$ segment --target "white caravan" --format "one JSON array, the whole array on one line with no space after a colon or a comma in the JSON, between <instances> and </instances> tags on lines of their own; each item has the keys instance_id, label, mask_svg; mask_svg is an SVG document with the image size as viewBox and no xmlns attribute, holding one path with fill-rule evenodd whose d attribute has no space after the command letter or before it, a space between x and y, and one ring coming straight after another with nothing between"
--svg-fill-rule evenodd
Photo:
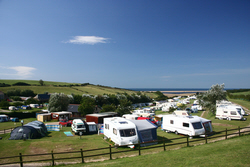
<instances>
[{"instance_id":1,"label":"white caravan","mask_svg":"<svg viewBox=\"0 0 250 167\"><path fill-rule=\"evenodd\" d=\"M185 110L176 110L172 113L175 115L188 116L191 114L187 111Z\"/></svg>"},{"instance_id":2,"label":"white caravan","mask_svg":"<svg viewBox=\"0 0 250 167\"><path fill-rule=\"evenodd\" d=\"M104 118L104 138L106 139L108 138L112 140L115 144L115 145L122 146L131 145L131 147L135 147L132 145L137 144L138 144L138 140L139 140L137 132L136 125L130 121L124 118L118 117L114 117L110 118Z\"/></svg>"},{"instance_id":3,"label":"white caravan","mask_svg":"<svg viewBox=\"0 0 250 167\"><path fill-rule=\"evenodd\" d=\"M241 115L241 109L236 106L232 105L221 105L216 108L216 114L215 118L222 119L233 120L231 119L240 120L244 120L244 121L247 119L242 116L244 115Z\"/></svg>"},{"instance_id":4,"label":"white caravan","mask_svg":"<svg viewBox=\"0 0 250 167\"><path fill-rule=\"evenodd\" d=\"M195 109L199 111L203 110L202 106L200 105L195 105L191 106L191 109L194 110L195 110Z\"/></svg>"},{"instance_id":5,"label":"white caravan","mask_svg":"<svg viewBox=\"0 0 250 167\"><path fill-rule=\"evenodd\" d=\"M138 115L130 114L125 114L121 117L123 118L131 120L137 120L137 119L139 116Z\"/></svg>"},{"instance_id":6,"label":"white caravan","mask_svg":"<svg viewBox=\"0 0 250 167\"><path fill-rule=\"evenodd\" d=\"M9 121L9 117L6 115L0 115L0 122L5 122Z\"/></svg>"},{"instance_id":7,"label":"white caravan","mask_svg":"<svg viewBox=\"0 0 250 167\"><path fill-rule=\"evenodd\" d=\"M185 116L174 115L170 114L172 115L163 115L162 124L162 129L166 131L167 132L173 132L177 134L182 134L190 136L204 136L205 132L205 130L202 124L202 122L200 118L199 117Z\"/></svg>"},{"instance_id":8,"label":"white caravan","mask_svg":"<svg viewBox=\"0 0 250 167\"><path fill-rule=\"evenodd\" d=\"M142 117L146 117L153 116L156 114L154 113L153 113L152 109L148 108L144 108L146 109L136 110L135 109L132 113L132 114L137 115Z\"/></svg>"},{"instance_id":9,"label":"white caravan","mask_svg":"<svg viewBox=\"0 0 250 167\"><path fill-rule=\"evenodd\" d=\"M86 131L86 127L84 123L81 119L74 119L72 122L71 128L72 130L75 134L79 134L79 132L85 133Z\"/></svg>"}]
</instances>

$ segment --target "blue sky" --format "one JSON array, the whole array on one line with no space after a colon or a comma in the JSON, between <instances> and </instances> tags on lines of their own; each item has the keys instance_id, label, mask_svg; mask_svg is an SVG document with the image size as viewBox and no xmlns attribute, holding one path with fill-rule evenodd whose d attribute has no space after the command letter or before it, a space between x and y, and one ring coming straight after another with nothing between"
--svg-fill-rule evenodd
<instances>
[{"instance_id":1,"label":"blue sky","mask_svg":"<svg viewBox=\"0 0 250 167\"><path fill-rule=\"evenodd\" d=\"M0 79L19 79L53 81L97 84L114 87L127 88L209 88L213 85L224 83L226 88L249 88L250 78L250 0L233 1L229 0L175 0L156 1L148 0L141 1L113 0L84 0L80 1L64 0L0 0Z\"/></svg>"}]
</instances>

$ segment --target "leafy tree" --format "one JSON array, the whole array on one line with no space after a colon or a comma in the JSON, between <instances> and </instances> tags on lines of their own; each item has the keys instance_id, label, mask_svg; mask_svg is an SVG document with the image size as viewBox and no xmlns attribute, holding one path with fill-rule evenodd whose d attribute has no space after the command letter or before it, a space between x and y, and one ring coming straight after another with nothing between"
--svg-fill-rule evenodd
<instances>
[{"instance_id":1,"label":"leafy tree","mask_svg":"<svg viewBox=\"0 0 250 167\"><path fill-rule=\"evenodd\" d=\"M214 85L207 91L208 92L203 93L198 96L197 96L199 103L202 107L207 108L214 114L215 114L216 110L216 101L219 100L225 100L226 98L226 92L224 90L225 85L223 84L220 85L218 84Z\"/></svg>"},{"instance_id":2,"label":"leafy tree","mask_svg":"<svg viewBox=\"0 0 250 167\"><path fill-rule=\"evenodd\" d=\"M16 107L21 106L24 104L21 102L16 102L12 104Z\"/></svg>"},{"instance_id":3,"label":"leafy tree","mask_svg":"<svg viewBox=\"0 0 250 167\"><path fill-rule=\"evenodd\" d=\"M50 97L49 101L48 110L51 112L64 111L62 110L66 111L68 108L69 103L69 99L68 96L62 93L61 94L59 93L54 93L56 94L52 94Z\"/></svg>"},{"instance_id":4,"label":"leafy tree","mask_svg":"<svg viewBox=\"0 0 250 167\"><path fill-rule=\"evenodd\" d=\"M37 99L31 98L27 99L24 103L25 105L34 104L39 104L40 103Z\"/></svg>"},{"instance_id":5,"label":"leafy tree","mask_svg":"<svg viewBox=\"0 0 250 167\"><path fill-rule=\"evenodd\" d=\"M21 101L23 100L19 97L21 96L10 96L9 98L15 101Z\"/></svg>"},{"instance_id":6,"label":"leafy tree","mask_svg":"<svg viewBox=\"0 0 250 167\"><path fill-rule=\"evenodd\" d=\"M154 93L158 96L154 99L159 101L160 100L165 100L169 98L162 93L163 92L158 91Z\"/></svg>"},{"instance_id":7,"label":"leafy tree","mask_svg":"<svg viewBox=\"0 0 250 167\"><path fill-rule=\"evenodd\" d=\"M129 114L132 109L132 102L126 99L120 99L119 102L120 103L117 109L116 110L117 113L121 116L125 114Z\"/></svg>"},{"instance_id":8,"label":"leafy tree","mask_svg":"<svg viewBox=\"0 0 250 167\"><path fill-rule=\"evenodd\" d=\"M44 81L41 79L40 78L39 83L42 87L44 85Z\"/></svg>"},{"instance_id":9,"label":"leafy tree","mask_svg":"<svg viewBox=\"0 0 250 167\"><path fill-rule=\"evenodd\" d=\"M96 104L95 105L95 100L93 98L85 96L86 97L83 97L82 101L78 109L78 111L84 115L91 114L94 112L94 108Z\"/></svg>"},{"instance_id":10,"label":"leafy tree","mask_svg":"<svg viewBox=\"0 0 250 167\"><path fill-rule=\"evenodd\" d=\"M21 96L30 97L30 96L33 97L35 96L35 93L31 90L24 90L22 91L21 92Z\"/></svg>"},{"instance_id":11,"label":"leafy tree","mask_svg":"<svg viewBox=\"0 0 250 167\"><path fill-rule=\"evenodd\" d=\"M103 106L104 104L108 104L108 100L104 97L106 96L99 95L97 97L96 95L95 102L96 104L100 106Z\"/></svg>"},{"instance_id":12,"label":"leafy tree","mask_svg":"<svg viewBox=\"0 0 250 167\"><path fill-rule=\"evenodd\" d=\"M83 97L80 95L73 95L74 100L74 104L81 104Z\"/></svg>"},{"instance_id":13,"label":"leafy tree","mask_svg":"<svg viewBox=\"0 0 250 167\"><path fill-rule=\"evenodd\" d=\"M30 84L23 82L18 82L11 85L15 86L30 86Z\"/></svg>"},{"instance_id":14,"label":"leafy tree","mask_svg":"<svg viewBox=\"0 0 250 167\"><path fill-rule=\"evenodd\" d=\"M105 104L102 106L102 110L99 112L108 112L115 111L116 110L116 106L114 104L108 105L110 104Z\"/></svg>"},{"instance_id":15,"label":"leafy tree","mask_svg":"<svg viewBox=\"0 0 250 167\"><path fill-rule=\"evenodd\" d=\"M4 109L8 109L8 108L10 105L8 101L2 100L0 103L0 108Z\"/></svg>"}]
</instances>

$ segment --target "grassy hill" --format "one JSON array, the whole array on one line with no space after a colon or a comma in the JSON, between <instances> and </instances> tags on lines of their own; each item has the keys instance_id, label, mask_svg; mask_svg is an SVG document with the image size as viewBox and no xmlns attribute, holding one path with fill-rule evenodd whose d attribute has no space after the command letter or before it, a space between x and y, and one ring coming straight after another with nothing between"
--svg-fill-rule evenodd
<instances>
[{"instance_id":1,"label":"grassy hill","mask_svg":"<svg viewBox=\"0 0 250 167\"><path fill-rule=\"evenodd\" d=\"M137 93L136 91L129 90L105 86L89 84L84 84L81 87L81 83L72 83L60 82L44 81L44 86L40 86L39 81L31 80L0 80L0 83L3 83L11 85L16 83L18 82L22 82L32 85L30 86L16 86L4 87L0 87L0 91L4 92L5 93L10 90L18 90L16 89L24 90L28 89L33 91L37 94L41 94L45 92L53 93L76 94L74 95L80 94L78 95L87 94L98 95L109 94L126 93L130 94ZM147 95L152 98L158 97L153 93L142 93Z\"/></svg>"}]
</instances>

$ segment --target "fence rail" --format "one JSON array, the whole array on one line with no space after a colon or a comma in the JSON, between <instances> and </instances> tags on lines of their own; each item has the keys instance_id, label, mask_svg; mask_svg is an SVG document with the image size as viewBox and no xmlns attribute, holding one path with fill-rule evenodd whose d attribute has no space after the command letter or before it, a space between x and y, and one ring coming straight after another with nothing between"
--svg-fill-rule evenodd
<instances>
[{"instance_id":1,"label":"fence rail","mask_svg":"<svg viewBox=\"0 0 250 167\"><path fill-rule=\"evenodd\" d=\"M109 145L109 147L107 147L95 149L84 150L80 149L80 151L62 152L55 153L52 151L49 153L41 154L23 155L20 153L16 156L4 157L0 157L0 160L3 159L19 158L19 161L8 162L4 163L0 163L0 165L16 164L20 164L20 167L23 167L24 162L25 163L32 163L37 162L48 161L52 162L52 166L56 165L55 164L55 161L61 160L72 159L81 159L81 163L85 163L85 158L87 158L99 156L109 155L109 159L111 160L113 154L122 153L133 151L138 151L138 155L141 155L141 151L156 148L163 147L163 150L166 151L166 147L177 145L186 144L187 147L192 143L200 141L205 141L205 144L207 144L209 139L213 139L223 137L223 139L227 139L229 136L233 135L240 136L245 133L250 132L249 127L241 128L239 127L235 129L225 129L227 130L216 132L219 133L226 133L222 135L216 135L211 136L205 135L205 137L204 138L194 139L190 140L188 136L169 139L158 140L150 142L145 142L136 144L136 148L132 150L128 150L112 152L112 148L116 148L116 147ZM40 156L45 156L43 155L50 156L52 157L50 158L35 160L24 160L23 161L24 157ZM73 157L59 158L55 158L55 155L67 154L71 154L72 153L76 153L80 154ZM83 153L94 151L98 151L101 150L107 150L107 152L105 153L100 153L89 155L85 155L85 157ZM170 141L182 139L185 139L186 137L186 142L170 143L166 143L166 141ZM154 142L158 142L158 144L149 146L141 148L141 144L156 143ZM228 133L232 131L235 131L232 133ZM238 131L236 133L235 130L236 130ZM240 130L244 129L244 131Z\"/></svg>"}]
</instances>

